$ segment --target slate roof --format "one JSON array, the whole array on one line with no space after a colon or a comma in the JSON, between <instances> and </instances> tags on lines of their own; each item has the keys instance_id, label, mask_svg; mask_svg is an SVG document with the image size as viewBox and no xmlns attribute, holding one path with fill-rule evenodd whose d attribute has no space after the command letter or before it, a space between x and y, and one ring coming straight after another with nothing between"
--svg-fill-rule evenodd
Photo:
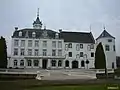
<instances>
[{"instance_id":1,"label":"slate roof","mask_svg":"<svg viewBox=\"0 0 120 90\"><path fill-rule=\"evenodd\" d=\"M105 30L101 33L101 34L96 40L100 38L106 38L104 37L114 38L114 39L116 38L111 35Z\"/></svg>"},{"instance_id":2,"label":"slate roof","mask_svg":"<svg viewBox=\"0 0 120 90\"><path fill-rule=\"evenodd\" d=\"M33 38L32 35L33 32L37 33L36 34L35 38L41 38L42 36L43 31L44 33L44 29L23 29L15 31L14 32L12 38L26 38L26 34L28 34L28 38ZM56 32L52 30L48 29L46 29L47 33L50 39L51 38L55 38L55 36ZM19 32L22 32L22 36L19 36Z\"/></svg>"},{"instance_id":3,"label":"slate roof","mask_svg":"<svg viewBox=\"0 0 120 90\"><path fill-rule=\"evenodd\" d=\"M64 39L65 42L69 42L84 43L95 43L95 41L91 32L71 32L61 31L59 34L59 38L62 39ZM36 37L34 38L42 38L42 34L44 31L44 29L23 29L15 31L14 32L12 38L26 38L26 34L28 34L28 38L33 38L32 35L33 31L34 32L36 33ZM57 33L59 33L49 29L46 29L48 36L50 39L55 39L56 32ZM19 32L22 32L22 36L19 36Z\"/></svg>"},{"instance_id":4,"label":"slate roof","mask_svg":"<svg viewBox=\"0 0 120 90\"><path fill-rule=\"evenodd\" d=\"M60 33L60 37L64 39L65 42L70 42L83 43L95 43L95 41L91 32L67 32L63 31Z\"/></svg>"}]
</instances>

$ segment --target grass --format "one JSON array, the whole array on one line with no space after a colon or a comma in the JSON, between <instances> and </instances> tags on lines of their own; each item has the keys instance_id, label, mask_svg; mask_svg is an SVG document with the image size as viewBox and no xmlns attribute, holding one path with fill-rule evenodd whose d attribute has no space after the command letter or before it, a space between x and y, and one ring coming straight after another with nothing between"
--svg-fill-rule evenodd
<instances>
[{"instance_id":1,"label":"grass","mask_svg":"<svg viewBox=\"0 0 120 90\"><path fill-rule=\"evenodd\" d=\"M0 90L106 90L105 87L105 85L110 83L112 84L116 83L114 84L119 84L120 86L120 82L119 80L115 81L117 80L86 80L88 81L82 80L84 81L80 80L74 80L58 81L38 81L34 79L31 80L31 79L27 80L8 80L10 81L6 80L0 80Z\"/></svg>"},{"instance_id":2,"label":"grass","mask_svg":"<svg viewBox=\"0 0 120 90\"><path fill-rule=\"evenodd\" d=\"M91 85L87 85L85 86L53 86L43 87L39 87L35 88L25 89L26 90L105 90L105 86L99 85L95 85L89 86Z\"/></svg>"}]
</instances>

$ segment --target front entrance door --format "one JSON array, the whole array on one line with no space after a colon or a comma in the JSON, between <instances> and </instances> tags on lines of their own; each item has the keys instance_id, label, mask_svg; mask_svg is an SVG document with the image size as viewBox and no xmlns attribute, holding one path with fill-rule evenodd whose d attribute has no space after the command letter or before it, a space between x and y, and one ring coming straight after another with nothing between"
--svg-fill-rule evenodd
<instances>
[{"instance_id":1,"label":"front entrance door","mask_svg":"<svg viewBox=\"0 0 120 90\"><path fill-rule=\"evenodd\" d=\"M48 60L47 59L43 59L42 62L42 68L45 69L47 68L47 64Z\"/></svg>"},{"instance_id":2,"label":"front entrance door","mask_svg":"<svg viewBox=\"0 0 120 90\"><path fill-rule=\"evenodd\" d=\"M78 61L72 61L72 68L78 68Z\"/></svg>"}]
</instances>

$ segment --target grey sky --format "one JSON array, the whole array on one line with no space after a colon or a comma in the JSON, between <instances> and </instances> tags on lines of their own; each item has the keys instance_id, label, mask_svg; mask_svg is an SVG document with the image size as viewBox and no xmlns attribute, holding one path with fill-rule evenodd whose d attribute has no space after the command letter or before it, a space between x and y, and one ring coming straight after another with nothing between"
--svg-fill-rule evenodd
<instances>
[{"instance_id":1,"label":"grey sky","mask_svg":"<svg viewBox=\"0 0 120 90\"><path fill-rule=\"evenodd\" d=\"M7 40L8 50L10 54L11 43L10 38L14 30L14 27L17 26L20 28L28 28L32 27L33 20L37 19L36 18L37 8L40 8L40 19L42 20L43 24L45 24L47 28L52 29L56 31L60 28L64 29L62 30L79 31L90 31L89 27L91 23L91 25L93 34L95 38L98 37L103 30L103 26L105 23L106 29L106 30L116 38L117 54L120 55L120 32L119 34L120 26L120 0L0 0L0 37L1 35L5 37L6 37Z\"/></svg>"}]
</instances>

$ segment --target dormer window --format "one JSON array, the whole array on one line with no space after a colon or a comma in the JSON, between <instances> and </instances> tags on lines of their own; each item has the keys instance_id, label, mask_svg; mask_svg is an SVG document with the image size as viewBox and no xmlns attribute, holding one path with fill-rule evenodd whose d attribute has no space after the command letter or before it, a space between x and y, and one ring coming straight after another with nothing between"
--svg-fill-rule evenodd
<instances>
[{"instance_id":1,"label":"dormer window","mask_svg":"<svg viewBox=\"0 0 120 90\"><path fill-rule=\"evenodd\" d=\"M68 46L68 48L72 48L72 43L69 43Z\"/></svg>"},{"instance_id":2,"label":"dormer window","mask_svg":"<svg viewBox=\"0 0 120 90\"><path fill-rule=\"evenodd\" d=\"M20 30L19 35L20 36L22 36L22 32Z\"/></svg>"},{"instance_id":3,"label":"dormer window","mask_svg":"<svg viewBox=\"0 0 120 90\"><path fill-rule=\"evenodd\" d=\"M112 42L112 39L108 39L108 42Z\"/></svg>"},{"instance_id":4,"label":"dormer window","mask_svg":"<svg viewBox=\"0 0 120 90\"><path fill-rule=\"evenodd\" d=\"M59 38L59 34L57 32L55 35L56 40L57 39Z\"/></svg>"},{"instance_id":5,"label":"dormer window","mask_svg":"<svg viewBox=\"0 0 120 90\"><path fill-rule=\"evenodd\" d=\"M36 33L34 31L32 34L33 39L34 38L36 37Z\"/></svg>"}]
</instances>

